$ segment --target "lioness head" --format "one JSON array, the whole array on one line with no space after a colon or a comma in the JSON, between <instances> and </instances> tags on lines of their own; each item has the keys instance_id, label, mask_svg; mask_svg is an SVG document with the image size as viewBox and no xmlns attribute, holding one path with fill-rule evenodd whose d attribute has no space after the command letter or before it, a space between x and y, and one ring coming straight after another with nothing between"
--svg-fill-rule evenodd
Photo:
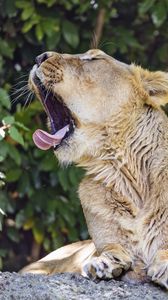
<instances>
[{"instance_id":1,"label":"lioness head","mask_svg":"<svg viewBox=\"0 0 168 300\"><path fill-rule=\"evenodd\" d=\"M132 114L145 106L150 105L155 109L159 109L168 102L168 77L166 73L162 72L150 72L134 65L128 65L120 62L97 49L92 49L85 53L77 55L61 54L53 52L47 52L42 54L36 58L36 62L30 74L29 85L41 101L48 115L51 133L48 133L39 129L35 132L33 137L35 142L38 147L45 150L53 147L58 159L62 162L68 163L73 161L78 163L84 157L95 155L99 150L106 134L106 130L107 124L113 124L113 119L120 118L120 114L129 114L131 119Z\"/></svg>"}]
</instances>

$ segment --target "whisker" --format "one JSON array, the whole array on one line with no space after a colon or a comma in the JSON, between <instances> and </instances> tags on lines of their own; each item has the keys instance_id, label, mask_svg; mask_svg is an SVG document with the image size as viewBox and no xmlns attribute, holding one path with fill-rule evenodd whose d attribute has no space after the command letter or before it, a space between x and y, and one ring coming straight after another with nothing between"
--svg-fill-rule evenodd
<instances>
[{"instance_id":1,"label":"whisker","mask_svg":"<svg viewBox=\"0 0 168 300\"><path fill-rule=\"evenodd\" d=\"M29 98L29 102L27 106L28 109L29 107L32 102L34 97L34 93L31 93Z\"/></svg>"},{"instance_id":2,"label":"whisker","mask_svg":"<svg viewBox=\"0 0 168 300\"><path fill-rule=\"evenodd\" d=\"M11 102L13 106L14 104L15 103L19 101L19 99L22 101L20 98L24 96L25 95L29 92L28 90L25 90L20 94L15 98L13 99L12 100Z\"/></svg>"},{"instance_id":3,"label":"whisker","mask_svg":"<svg viewBox=\"0 0 168 300\"><path fill-rule=\"evenodd\" d=\"M17 80L23 77L28 77L28 73L24 73L26 74L22 74L21 76L17 77Z\"/></svg>"},{"instance_id":4,"label":"whisker","mask_svg":"<svg viewBox=\"0 0 168 300\"><path fill-rule=\"evenodd\" d=\"M18 82L12 86L10 93L10 95L13 99L11 100L11 104L13 105L20 102L23 108L23 109L30 104L33 98L34 93L31 91L30 90L28 84L28 73L24 74L22 74L22 75L16 78L16 79ZM24 80L19 80L22 79ZM26 85L23 85L24 84Z\"/></svg>"},{"instance_id":5,"label":"whisker","mask_svg":"<svg viewBox=\"0 0 168 300\"><path fill-rule=\"evenodd\" d=\"M17 89L11 93L9 94L12 96L21 92L25 90L29 90L27 83L26 85L22 86L21 88Z\"/></svg>"},{"instance_id":6,"label":"whisker","mask_svg":"<svg viewBox=\"0 0 168 300\"><path fill-rule=\"evenodd\" d=\"M51 90L50 86L48 89L47 87L47 91L44 101L45 102Z\"/></svg>"},{"instance_id":7,"label":"whisker","mask_svg":"<svg viewBox=\"0 0 168 300\"><path fill-rule=\"evenodd\" d=\"M21 85L21 84L26 82L27 84L27 80L23 80L13 85L11 89L17 88L16 87Z\"/></svg>"},{"instance_id":8,"label":"whisker","mask_svg":"<svg viewBox=\"0 0 168 300\"><path fill-rule=\"evenodd\" d=\"M27 109L26 108L26 106L29 106L32 100L32 96L34 95L32 91L29 91L29 93L25 102L23 106L23 110ZM30 101L29 102L29 100L30 100Z\"/></svg>"},{"instance_id":9,"label":"whisker","mask_svg":"<svg viewBox=\"0 0 168 300\"><path fill-rule=\"evenodd\" d=\"M29 77L29 73L30 73L31 68L32 67L28 68L26 72L21 72L19 73L22 74L15 79L17 80L23 77L27 77L28 78Z\"/></svg>"}]
</instances>

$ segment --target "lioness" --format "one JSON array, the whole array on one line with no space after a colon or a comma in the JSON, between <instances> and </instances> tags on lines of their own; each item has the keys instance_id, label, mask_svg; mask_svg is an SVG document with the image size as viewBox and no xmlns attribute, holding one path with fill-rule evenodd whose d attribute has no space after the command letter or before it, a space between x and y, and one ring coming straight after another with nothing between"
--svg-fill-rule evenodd
<instances>
[{"instance_id":1,"label":"lioness","mask_svg":"<svg viewBox=\"0 0 168 300\"><path fill-rule=\"evenodd\" d=\"M51 133L37 129L33 136L35 144L41 149L46 150L52 147L57 157L61 163L66 165L73 162L86 169L86 175L79 187L79 195L92 241L78 242L55 251L39 261L24 268L21 272L52 274L58 272L79 272L86 277L99 278L112 278L119 277L131 280L135 278L149 278L168 289L168 119L164 111L164 107L168 102L168 74L164 72L150 72L132 64L128 65L118 61L97 49L92 49L85 53L77 55L61 54L53 52L46 52L36 58L36 63L30 73L29 85L43 104L49 119Z\"/></svg>"}]
</instances>

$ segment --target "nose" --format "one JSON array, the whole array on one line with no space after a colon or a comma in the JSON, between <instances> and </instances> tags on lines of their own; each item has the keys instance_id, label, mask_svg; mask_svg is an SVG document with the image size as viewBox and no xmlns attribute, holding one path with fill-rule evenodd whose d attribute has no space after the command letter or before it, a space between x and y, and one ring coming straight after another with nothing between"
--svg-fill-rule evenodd
<instances>
[{"instance_id":1,"label":"nose","mask_svg":"<svg viewBox=\"0 0 168 300\"><path fill-rule=\"evenodd\" d=\"M42 64L41 63L45 61L48 57L47 53L42 53L42 54L37 56L35 59L35 61L38 67Z\"/></svg>"}]
</instances>

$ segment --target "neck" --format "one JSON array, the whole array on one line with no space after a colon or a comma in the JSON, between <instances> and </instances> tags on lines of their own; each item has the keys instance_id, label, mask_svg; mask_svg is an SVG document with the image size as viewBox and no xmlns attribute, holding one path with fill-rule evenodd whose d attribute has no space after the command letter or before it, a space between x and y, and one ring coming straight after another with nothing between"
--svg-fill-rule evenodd
<instances>
[{"instance_id":1,"label":"neck","mask_svg":"<svg viewBox=\"0 0 168 300\"><path fill-rule=\"evenodd\" d=\"M105 127L106 133L105 138L102 146L98 152L93 156L86 156L80 163L86 170L88 175L92 176L94 180L101 182L108 188L111 188L122 196L132 199L135 204L140 207L143 205L144 200L148 198L151 190L151 185L155 171L155 161L163 160L162 156L158 156L159 151L163 154L164 150L159 148L163 143L159 140L163 139L163 125L162 127L163 118L162 114L148 107L144 107L131 114L130 112L122 117L118 115L117 118L113 118L112 124Z\"/></svg>"}]
</instances>

